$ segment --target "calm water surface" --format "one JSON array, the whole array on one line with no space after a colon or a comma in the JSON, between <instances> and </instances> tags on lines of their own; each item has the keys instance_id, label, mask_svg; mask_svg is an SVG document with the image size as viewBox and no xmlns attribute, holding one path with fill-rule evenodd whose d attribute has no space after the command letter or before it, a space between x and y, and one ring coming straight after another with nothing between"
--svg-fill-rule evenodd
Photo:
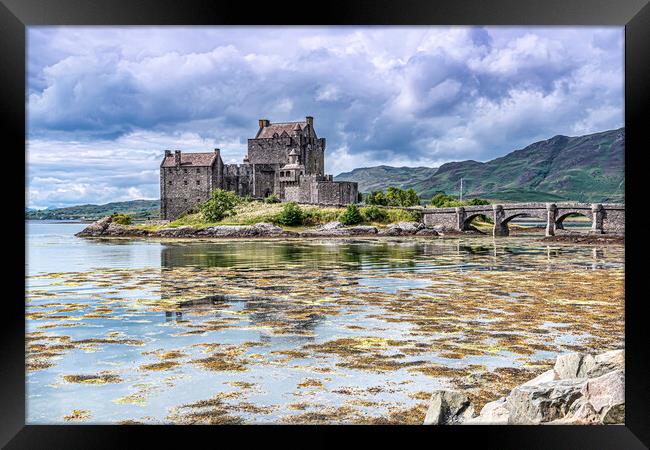
<instances>
[{"instance_id":1,"label":"calm water surface","mask_svg":"<svg viewBox=\"0 0 650 450\"><path fill-rule=\"evenodd\" d=\"M623 246L546 245L535 236L506 238L317 240L305 241L225 241L199 242L84 239L73 237L85 224L31 221L27 225L27 325L28 333L27 422L32 423L339 423L418 423L430 391L439 387L459 387L486 401L514 383L546 369L557 352L623 347Z\"/></svg>"}]
</instances>

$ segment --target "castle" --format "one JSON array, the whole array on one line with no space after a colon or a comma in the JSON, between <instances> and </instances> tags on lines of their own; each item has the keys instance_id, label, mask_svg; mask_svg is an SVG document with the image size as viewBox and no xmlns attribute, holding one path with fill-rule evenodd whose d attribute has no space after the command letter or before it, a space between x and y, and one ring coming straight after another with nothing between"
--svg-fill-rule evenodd
<instances>
[{"instance_id":1,"label":"castle","mask_svg":"<svg viewBox=\"0 0 650 450\"><path fill-rule=\"evenodd\" d=\"M248 140L248 150L242 164L223 164L219 148L210 153L184 153L179 150L166 150L160 169L161 219L173 220L192 207L209 199L213 190L218 188L234 192L243 197L264 198L275 193L281 201L291 201L306 203L340 205L357 202L358 186L356 182L335 182L331 175L324 175L325 138L318 138L314 129L313 117L307 116L304 122L272 123L265 119L259 120L259 128L254 138Z\"/></svg>"}]
</instances>

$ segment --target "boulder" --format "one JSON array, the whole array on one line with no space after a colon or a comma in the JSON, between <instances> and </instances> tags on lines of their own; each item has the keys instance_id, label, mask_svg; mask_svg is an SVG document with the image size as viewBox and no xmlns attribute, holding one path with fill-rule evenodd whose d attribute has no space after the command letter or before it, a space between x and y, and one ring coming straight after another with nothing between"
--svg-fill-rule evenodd
<instances>
[{"instance_id":1,"label":"boulder","mask_svg":"<svg viewBox=\"0 0 650 450\"><path fill-rule=\"evenodd\" d=\"M378 235L383 236L398 236L402 234L402 230L394 225L393 225L378 232Z\"/></svg>"},{"instance_id":2,"label":"boulder","mask_svg":"<svg viewBox=\"0 0 650 450\"><path fill-rule=\"evenodd\" d=\"M418 236L438 236L439 234L438 232L431 228L423 228L414 233Z\"/></svg>"},{"instance_id":3,"label":"boulder","mask_svg":"<svg viewBox=\"0 0 650 450\"><path fill-rule=\"evenodd\" d=\"M522 384L522 386L533 386L552 381L558 379L557 374L554 369L551 369Z\"/></svg>"},{"instance_id":4,"label":"boulder","mask_svg":"<svg viewBox=\"0 0 650 450\"><path fill-rule=\"evenodd\" d=\"M504 397L492 402L486 403L482 409L479 416L468 419L463 422L463 424L470 425L500 425L507 424L510 413L507 407L506 397Z\"/></svg>"},{"instance_id":5,"label":"boulder","mask_svg":"<svg viewBox=\"0 0 650 450\"><path fill-rule=\"evenodd\" d=\"M583 392L586 398L600 416L604 418L609 413L612 408L620 408L622 405L624 412L625 396L625 375L623 370L616 370L596 378L590 379L587 382ZM619 414L615 411L611 414L615 416Z\"/></svg>"},{"instance_id":6,"label":"boulder","mask_svg":"<svg viewBox=\"0 0 650 450\"><path fill-rule=\"evenodd\" d=\"M425 425L459 424L471 418L474 414L474 408L467 396L457 391L440 390L433 392L424 421Z\"/></svg>"},{"instance_id":7,"label":"boulder","mask_svg":"<svg viewBox=\"0 0 650 450\"><path fill-rule=\"evenodd\" d=\"M182 227L168 228L163 228L158 231L158 236L165 237L186 237L191 236L197 234L199 230L194 227L190 226L180 226Z\"/></svg>"},{"instance_id":8,"label":"boulder","mask_svg":"<svg viewBox=\"0 0 650 450\"><path fill-rule=\"evenodd\" d=\"M557 374L559 379L586 378L588 371L595 366L595 359L592 355L577 353L560 354L556 359L554 369Z\"/></svg>"},{"instance_id":9,"label":"boulder","mask_svg":"<svg viewBox=\"0 0 650 450\"><path fill-rule=\"evenodd\" d=\"M590 378L598 377L606 373L618 370L625 370L625 354L624 350L613 350L595 356L593 365L587 372L587 376Z\"/></svg>"},{"instance_id":10,"label":"boulder","mask_svg":"<svg viewBox=\"0 0 650 450\"><path fill-rule=\"evenodd\" d=\"M265 223L257 223L253 226L257 231L259 235L268 236L275 236L283 234L284 230L282 228L269 223Z\"/></svg>"},{"instance_id":11,"label":"boulder","mask_svg":"<svg viewBox=\"0 0 650 450\"><path fill-rule=\"evenodd\" d=\"M348 228L347 228L343 230L348 230L351 235L358 235L377 234L378 231L376 227L372 226L356 226Z\"/></svg>"},{"instance_id":12,"label":"boulder","mask_svg":"<svg viewBox=\"0 0 650 450\"><path fill-rule=\"evenodd\" d=\"M76 234L76 236L100 236L104 234L104 233L112 222L112 217L108 216L94 222Z\"/></svg>"},{"instance_id":13,"label":"boulder","mask_svg":"<svg viewBox=\"0 0 650 450\"><path fill-rule=\"evenodd\" d=\"M424 224L419 222L399 222L395 225L402 230L402 232L410 234L414 234L419 230L423 228L424 228Z\"/></svg>"},{"instance_id":14,"label":"boulder","mask_svg":"<svg viewBox=\"0 0 650 450\"><path fill-rule=\"evenodd\" d=\"M324 231L338 229L342 228L344 226L338 221L333 221L325 224L317 228L315 230Z\"/></svg>"},{"instance_id":15,"label":"boulder","mask_svg":"<svg viewBox=\"0 0 650 450\"><path fill-rule=\"evenodd\" d=\"M507 399L507 408L510 413L508 424L537 424L563 418L568 415L573 404L582 397L582 390L586 384L586 379L573 379L571 380L557 380L535 385L519 386L512 390Z\"/></svg>"}]
</instances>

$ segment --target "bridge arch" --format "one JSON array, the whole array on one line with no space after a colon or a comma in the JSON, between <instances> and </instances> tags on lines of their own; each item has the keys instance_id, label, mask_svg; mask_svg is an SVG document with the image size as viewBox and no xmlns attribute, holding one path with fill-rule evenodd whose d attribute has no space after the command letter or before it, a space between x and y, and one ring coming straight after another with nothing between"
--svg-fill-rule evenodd
<instances>
[{"instance_id":1,"label":"bridge arch","mask_svg":"<svg viewBox=\"0 0 650 450\"><path fill-rule=\"evenodd\" d=\"M555 220L555 229L560 229L560 230L564 229L564 220L573 215L579 215L588 219L589 219L590 228L593 222L593 214L591 211L579 210L573 211L561 211L558 215Z\"/></svg>"},{"instance_id":2,"label":"bridge arch","mask_svg":"<svg viewBox=\"0 0 650 450\"><path fill-rule=\"evenodd\" d=\"M461 225L461 230L469 230L471 226L472 221L477 218L480 217L491 220L490 214L487 212L474 212L476 213L471 213L466 215Z\"/></svg>"}]
</instances>

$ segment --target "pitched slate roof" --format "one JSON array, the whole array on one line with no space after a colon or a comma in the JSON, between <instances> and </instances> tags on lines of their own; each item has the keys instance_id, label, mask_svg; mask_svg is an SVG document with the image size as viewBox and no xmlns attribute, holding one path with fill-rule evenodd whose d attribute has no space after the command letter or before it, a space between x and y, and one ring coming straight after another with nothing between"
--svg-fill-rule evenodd
<instances>
[{"instance_id":1,"label":"pitched slate roof","mask_svg":"<svg viewBox=\"0 0 650 450\"><path fill-rule=\"evenodd\" d=\"M257 138L272 138L275 133L277 133L279 137L284 132L291 136L293 132L296 128L297 125L301 131L303 129L307 126L307 122L288 122L284 123L272 123L268 126L261 129L256 137Z\"/></svg>"},{"instance_id":2,"label":"pitched slate roof","mask_svg":"<svg viewBox=\"0 0 650 450\"><path fill-rule=\"evenodd\" d=\"M185 153L181 152L181 166L195 166L193 167L202 166L211 166L216 158L217 154L213 152L207 153ZM173 152L171 155L165 156L164 161L163 159L162 167L175 167L175 157Z\"/></svg>"}]
</instances>

